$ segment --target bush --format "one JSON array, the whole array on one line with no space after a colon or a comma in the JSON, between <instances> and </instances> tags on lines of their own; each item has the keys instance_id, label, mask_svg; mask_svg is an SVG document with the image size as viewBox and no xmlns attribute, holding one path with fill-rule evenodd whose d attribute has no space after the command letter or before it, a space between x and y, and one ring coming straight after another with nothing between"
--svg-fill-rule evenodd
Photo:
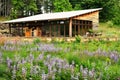
<instances>
[{"instance_id":1,"label":"bush","mask_svg":"<svg viewBox=\"0 0 120 80\"><path fill-rule=\"evenodd\" d=\"M81 41L81 36L80 35L76 35L75 38L75 42L80 43Z\"/></svg>"},{"instance_id":2,"label":"bush","mask_svg":"<svg viewBox=\"0 0 120 80\"><path fill-rule=\"evenodd\" d=\"M33 40L33 43L36 44L41 42L42 41L38 38L37 38Z\"/></svg>"},{"instance_id":3,"label":"bush","mask_svg":"<svg viewBox=\"0 0 120 80\"><path fill-rule=\"evenodd\" d=\"M108 27L113 27L113 25L114 25L112 21L108 21L108 23L107 21Z\"/></svg>"}]
</instances>

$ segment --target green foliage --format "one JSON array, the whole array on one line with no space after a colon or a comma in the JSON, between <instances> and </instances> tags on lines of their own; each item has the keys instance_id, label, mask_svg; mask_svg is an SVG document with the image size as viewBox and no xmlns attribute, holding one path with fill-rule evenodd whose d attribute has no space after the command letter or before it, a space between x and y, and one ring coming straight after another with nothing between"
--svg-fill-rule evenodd
<instances>
[{"instance_id":1,"label":"green foliage","mask_svg":"<svg viewBox=\"0 0 120 80\"><path fill-rule=\"evenodd\" d=\"M81 10L82 8L80 4L75 4L74 10Z\"/></svg>"},{"instance_id":2,"label":"green foliage","mask_svg":"<svg viewBox=\"0 0 120 80\"><path fill-rule=\"evenodd\" d=\"M108 21L108 23L107 21L108 27L113 27L113 25L114 25L112 21Z\"/></svg>"},{"instance_id":3,"label":"green foliage","mask_svg":"<svg viewBox=\"0 0 120 80\"><path fill-rule=\"evenodd\" d=\"M83 9L98 8L103 8L101 12L100 13L100 20L103 21L107 21L111 20L114 21L114 24L120 24L120 19L119 15L120 11L119 8L120 10L120 1L118 0L70 0L71 5L72 3L73 10L74 8L75 10L77 5L78 6L81 8L77 8L77 9L81 9L82 8Z\"/></svg>"},{"instance_id":4,"label":"green foliage","mask_svg":"<svg viewBox=\"0 0 120 80\"><path fill-rule=\"evenodd\" d=\"M68 1L70 0L54 0L53 6L54 4L54 10L52 11L57 12L70 11L72 10L72 6L70 2Z\"/></svg>"},{"instance_id":5,"label":"green foliage","mask_svg":"<svg viewBox=\"0 0 120 80\"><path fill-rule=\"evenodd\" d=\"M80 43L81 41L81 36L80 35L76 35L75 38L75 42L76 42Z\"/></svg>"},{"instance_id":6,"label":"green foliage","mask_svg":"<svg viewBox=\"0 0 120 80\"><path fill-rule=\"evenodd\" d=\"M120 14L119 16L120 10L120 1L118 0L114 0L115 2L115 6L114 4L113 9L114 17L111 19L113 19L113 23L117 25L119 25L120 23Z\"/></svg>"},{"instance_id":7,"label":"green foliage","mask_svg":"<svg viewBox=\"0 0 120 80\"><path fill-rule=\"evenodd\" d=\"M111 21L115 24L119 25L120 23L120 14L119 16L120 10L119 11L120 7L120 1L118 0L99 0L101 1L97 0L11 0L12 4L11 14L10 16L12 19L18 17L24 16L28 16L43 12L44 11L45 13L52 12L61 12L66 11L77 10L86 9L99 8L103 8L101 12L100 10L100 20L103 21ZM43 10L40 9L43 8Z\"/></svg>"},{"instance_id":8,"label":"green foliage","mask_svg":"<svg viewBox=\"0 0 120 80\"><path fill-rule=\"evenodd\" d=\"M33 41L34 44L37 44L41 42L42 41L38 38L35 38Z\"/></svg>"},{"instance_id":9,"label":"green foliage","mask_svg":"<svg viewBox=\"0 0 120 80\"><path fill-rule=\"evenodd\" d=\"M16 19L18 15L17 12L18 14L17 10L12 9L11 11L10 18L11 19Z\"/></svg>"},{"instance_id":10,"label":"green foliage","mask_svg":"<svg viewBox=\"0 0 120 80\"><path fill-rule=\"evenodd\" d=\"M12 2L12 7L10 17L12 19L19 17L28 16L33 15L33 13L36 13L38 9L37 10L37 6L34 0L14 0L10 1Z\"/></svg>"}]
</instances>

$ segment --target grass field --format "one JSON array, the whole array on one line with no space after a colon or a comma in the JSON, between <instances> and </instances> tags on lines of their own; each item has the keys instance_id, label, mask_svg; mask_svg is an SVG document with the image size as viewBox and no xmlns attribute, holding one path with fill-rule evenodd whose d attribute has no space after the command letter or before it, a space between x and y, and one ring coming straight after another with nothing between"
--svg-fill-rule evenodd
<instances>
[{"instance_id":1,"label":"grass field","mask_svg":"<svg viewBox=\"0 0 120 80\"><path fill-rule=\"evenodd\" d=\"M3 80L51 80L86 80L84 79L91 80L115 80L120 78L120 41L115 41L117 42L111 41L99 41L79 42L72 42L70 43L62 41L64 42L42 42L38 39L33 40L33 42L21 41L16 39L16 40L11 41L7 41L7 40L2 44L0 46L0 79Z\"/></svg>"}]
</instances>

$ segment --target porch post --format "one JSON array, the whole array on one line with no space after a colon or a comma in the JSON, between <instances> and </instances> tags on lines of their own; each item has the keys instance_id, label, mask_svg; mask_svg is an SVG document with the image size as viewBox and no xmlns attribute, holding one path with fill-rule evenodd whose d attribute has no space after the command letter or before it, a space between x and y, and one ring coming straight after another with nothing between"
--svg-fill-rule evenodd
<instances>
[{"instance_id":1,"label":"porch post","mask_svg":"<svg viewBox=\"0 0 120 80\"><path fill-rule=\"evenodd\" d=\"M22 28L22 35L21 33L22 37L24 33L23 30L23 25Z\"/></svg>"},{"instance_id":2,"label":"porch post","mask_svg":"<svg viewBox=\"0 0 120 80\"><path fill-rule=\"evenodd\" d=\"M66 35L66 31L65 24L63 25L64 27L64 38Z\"/></svg>"},{"instance_id":3,"label":"porch post","mask_svg":"<svg viewBox=\"0 0 120 80\"><path fill-rule=\"evenodd\" d=\"M69 25L69 37L72 37L72 18L70 18Z\"/></svg>"},{"instance_id":4,"label":"porch post","mask_svg":"<svg viewBox=\"0 0 120 80\"><path fill-rule=\"evenodd\" d=\"M9 24L9 34L11 34L11 24Z\"/></svg>"}]
</instances>

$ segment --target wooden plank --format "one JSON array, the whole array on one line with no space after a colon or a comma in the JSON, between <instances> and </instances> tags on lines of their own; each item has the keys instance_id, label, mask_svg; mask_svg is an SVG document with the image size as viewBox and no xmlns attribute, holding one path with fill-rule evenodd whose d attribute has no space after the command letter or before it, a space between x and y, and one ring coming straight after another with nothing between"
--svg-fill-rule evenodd
<instances>
[{"instance_id":1,"label":"wooden plank","mask_svg":"<svg viewBox=\"0 0 120 80\"><path fill-rule=\"evenodd\" d=\"M11 24L9 24L9 34L11 34Z\"/></svg>"},{"instance_id":2,"label":"wooden plank","mask_svg":"<svg viewBox=\"0 0 120 80\"><path fill-rule=\"evenodd\" d=\"M49 22L49 37L51 37L51 22Z\"/></svg>"},{"instance_id":3,"label":"wooden plank","mask_svg":"<svg viewBox=\"0 0 120 80\"><path fill-rule=\"evenodd\" d=\"M22 28L22 37L24 33L23 30L23 26Z\"/></svg>"},{"instance_id":4,"label":"wooden plank","mask_svg":"<svg viewBox=\"0 0 120 80\"><path fill-rule=\"evenodd\" d=\"M66 34L66 31L65 24L63 25L64 27L64 38Z\"/></svg>"},{"instance_id":5,"label":"wooden plank","mask_svg":"<svg viewBox=\"0 0 120 80\"><path fill-rule=\"evenodd\" d=\"M74 25L75 29L75 36L76 34L76 24Z\"/></svg>"},{"instance_id":6,"label":"wooden plank","mask_svg":"<svg viewBox=\"0 0 120 80\"><path fill-rule=\"evenodd\" d=\"M58 24L58 37L60 37L60 24Z\"/></svg>"},{"instance_id":7,"label":"wooden plank","mask_svg":"<svg viewBox=\"0 0 120 80\"><path fill-rule=\"evenodd\" d=\"M78 35L80 35L80 25L78 25Z\"/></svg>"},{"instance_id":8,"label":"wooden plank","mask_svg":"<svg viewBox=\"0 0 120 80\"><path fill-rule=\"evenodd\" d=\"M69 23L69 37L72 37L72 18L70 18Z\"/></svg>"}]
</instances>

